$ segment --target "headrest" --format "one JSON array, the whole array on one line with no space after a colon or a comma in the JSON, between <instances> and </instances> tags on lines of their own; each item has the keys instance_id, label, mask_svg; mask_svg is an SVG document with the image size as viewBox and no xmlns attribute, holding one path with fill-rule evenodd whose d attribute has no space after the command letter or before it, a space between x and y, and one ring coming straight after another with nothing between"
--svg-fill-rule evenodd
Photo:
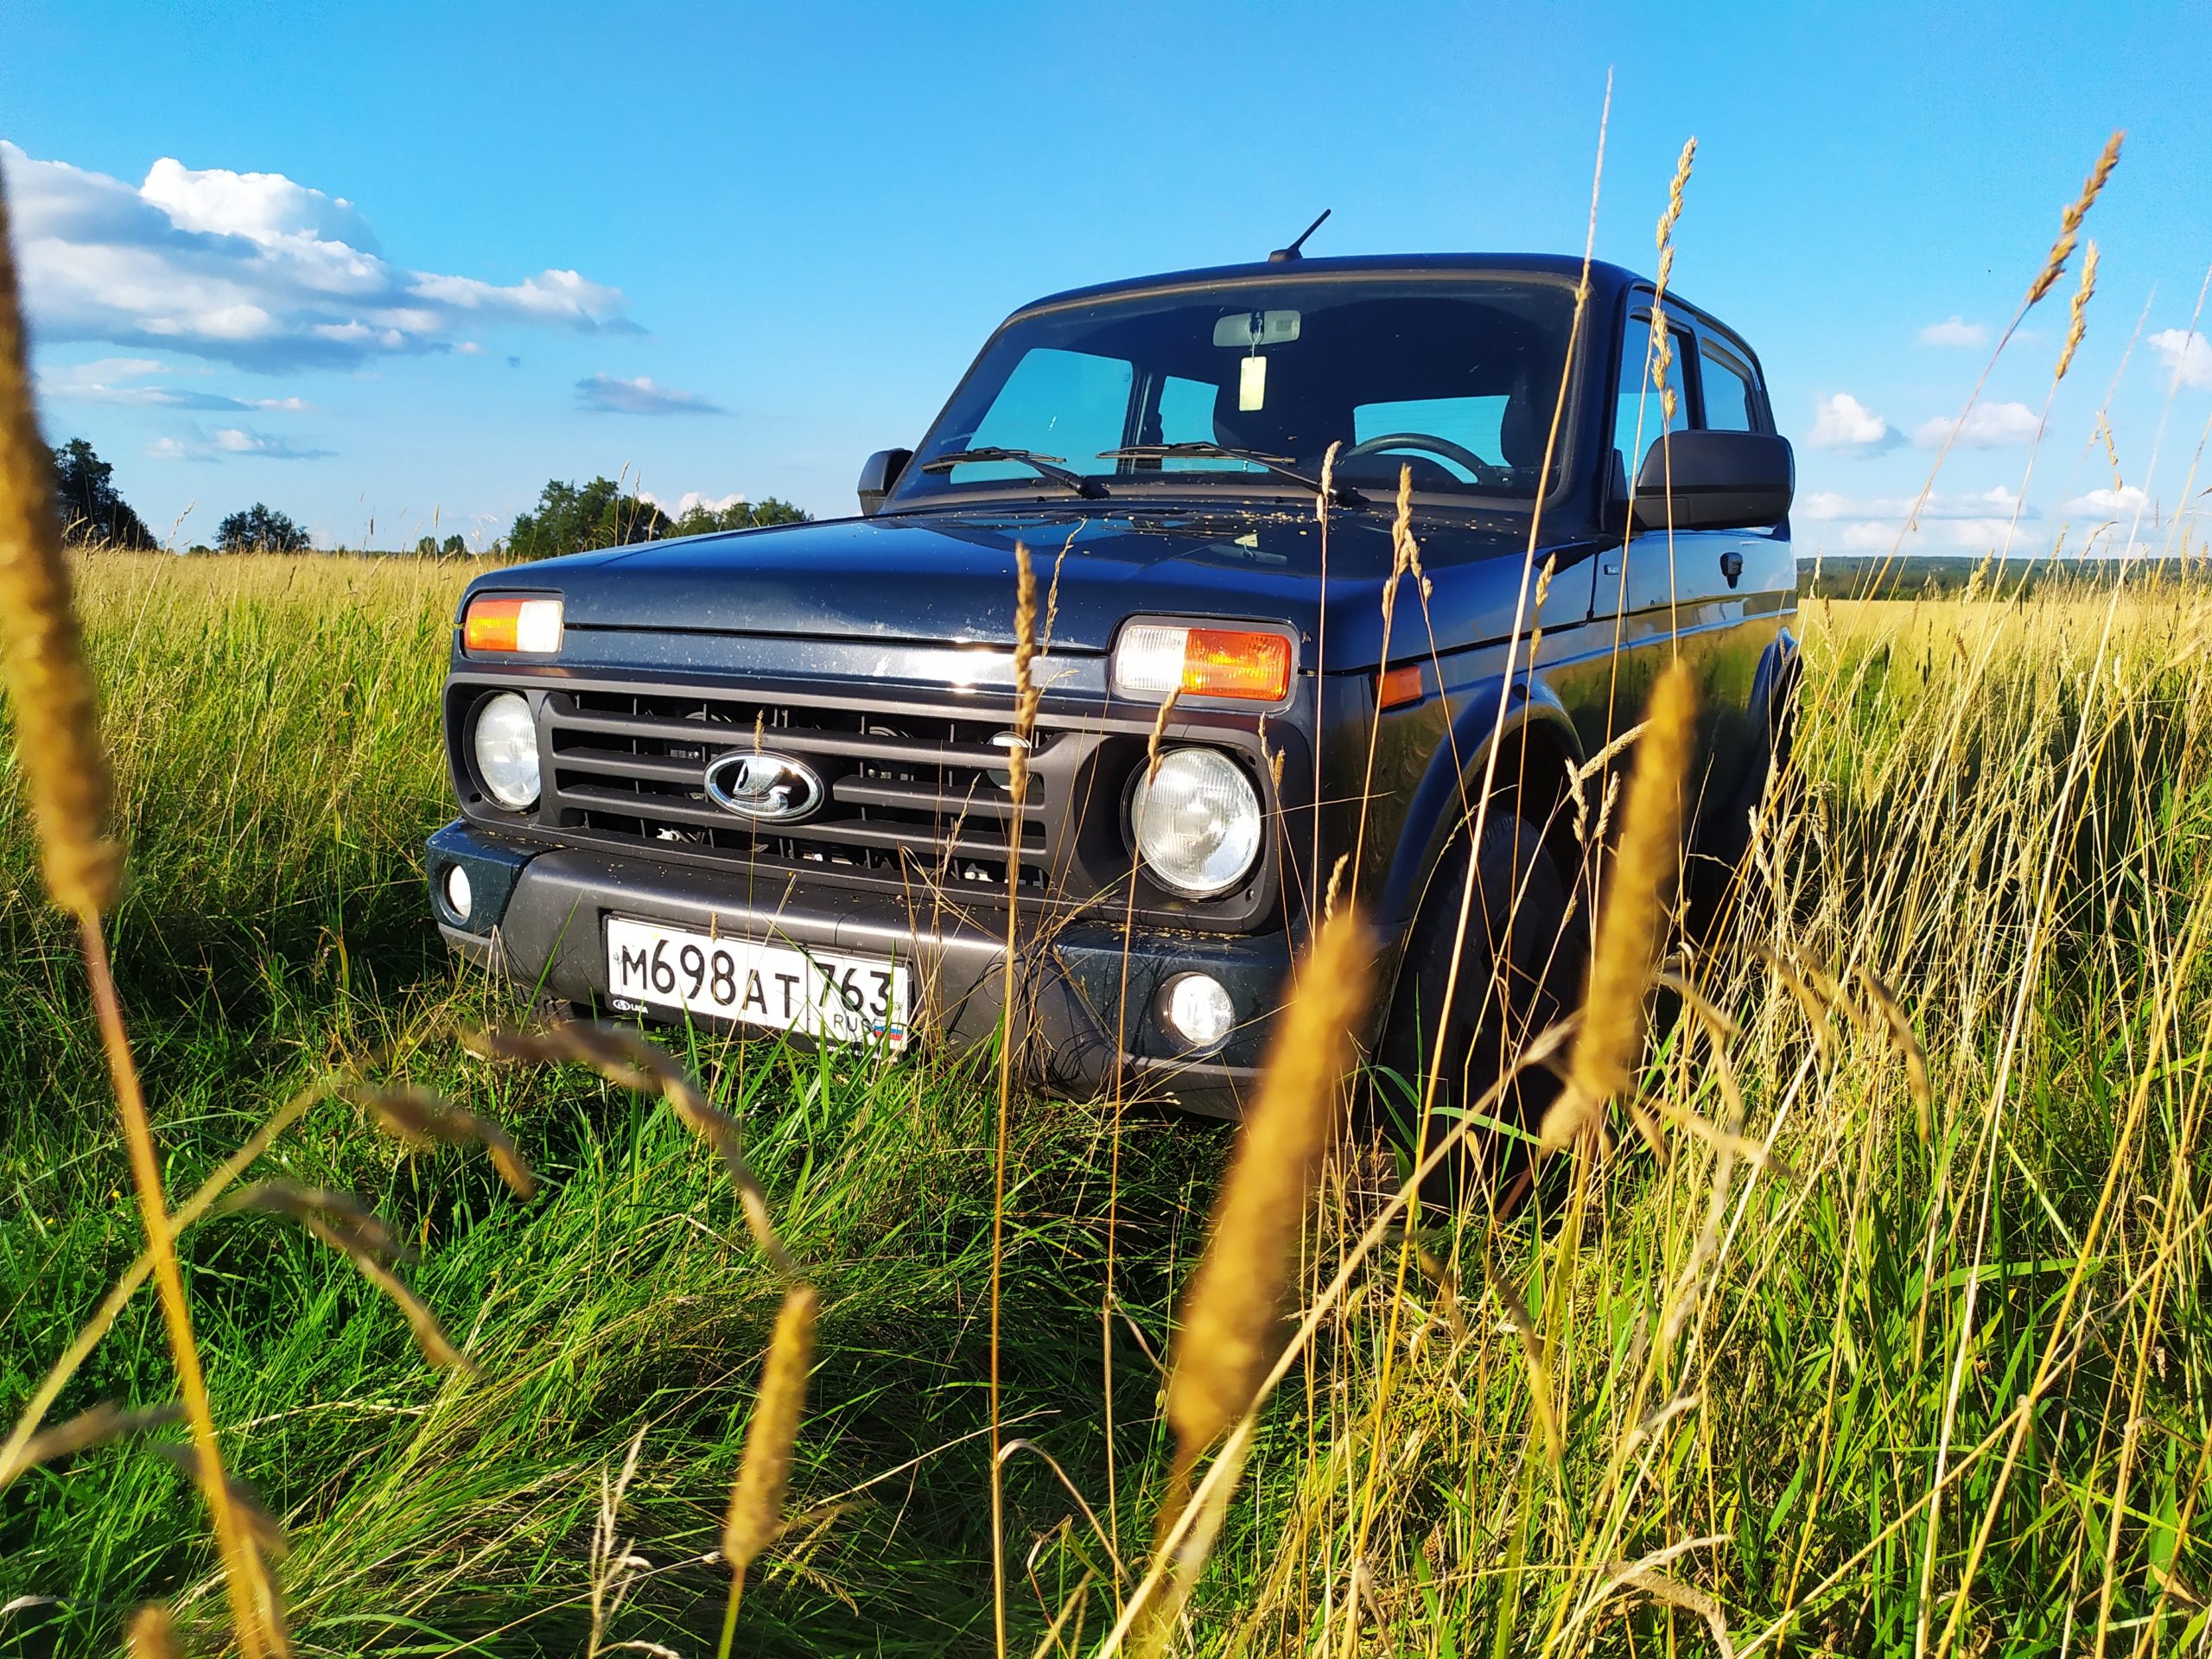
<instances>
[{"instance_id":1,"label":"headrest","mask_svg":"<svg viewBox=\"0 0 2212 1659\"><path fill-rule=\"evenodd\" d=\"M1548 435L1550 410L1523 380L1515 386L1502 413L1499 441L1502 458L1507 466L1517 469L1541 467Z\"/></svg>"}]
</instances>

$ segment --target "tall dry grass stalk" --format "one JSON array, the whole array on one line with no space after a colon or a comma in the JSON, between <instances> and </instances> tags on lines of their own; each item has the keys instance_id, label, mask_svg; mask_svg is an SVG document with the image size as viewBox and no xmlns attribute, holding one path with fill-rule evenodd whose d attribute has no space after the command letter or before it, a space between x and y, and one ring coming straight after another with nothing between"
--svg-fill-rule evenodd
<instances>
[{"instance_id":1,"label":"tall dry grass stalk","mask_svg":"<svg viewBox=\"0 0 2212 1659\"><path fill-rule=\"evenodd\" d=\"M2120 157L2125 135L2124 130L2115 130L2108 138L2076 198L2063 211L2061 229L2027 294L2024 304L2031 307L2046 296L2060 277L2072 252L2086 215L2107 184Z\"/></svg>"},{"instance_id":2,"label":"tall dry grass stalk","mask_svg":"<svg viewBox=\"0 0 2212 1659\"><path fill-rule=\"evenodd\" d=\"M1234 1159L1216 1200L1205 1254L1185 1293L1166 1393L1166 1415L1177 1443L1167 1491L1155 1520L1155 1536L1162 1558L1123 1616L1141 1652L1155 1652L1165 1640L1211 1544L1230 1492L1224 1482L1196 1524L1186 1523L1193 1467L1207 1450L1246 1423L1282 1344L1281 1322L1296 1268L1301 1230L1317 1190L1322 1161L1341 1124L1344 1080L1357 1062L1357 1033L1371 991L1372 941L1358 915L1349 909L1320 925L1296 978L1296 988L1274 1028L1260 1088L1244 1117ZM1242 1454L1235 1442L1224 1459Z\"/></svg>"},{"instance_id":3,"label":"tall dry grass stalk","mask_svg":"<svg viewBox=\"0 0 2212 1659\"><path fill-rule=\"evenodd\" d=\"M48 895L76 921L183 1403L197 1451L200 1481L213 1524L239 1647L247 1659L289 1653L273 1586L237 1514L226 1480L162 1186L161 1166L108 958L101 918L118 893L120 852L106 833L111 772L99 733L96 701L75 613L51 493L50 459L35 420L8 205L0 188L0 655L19 760L31 801Z\"/></svg>"},{"instance_id":4,"label":"tall dry grass stalk","mask_svg":"<svg viewBox=\"0 0 2212 1659\"><path fill-rule=\"evenodd\" d=\"M413 1088L347 1090L347 1097L358 1103L378 1128L410 1150L425 1150L438 1145L481 1145L499 1178L518 1198L528 1199L537 1192L536 1175L511 1135L499 1125L459 1107L429 1090Z\"/></svg>"},{"instance_id":5,"label":"tall dry grass stalk","mask_svg":"<svg viewBox=\"0 0 2212 1659\"><path fill-rule=\"evenodd\" d=\"M1658 257L1650 324L1649 371L1654 388L1660 393L1663 432L1670 429L1678 405L1669 377L1675 354L1663 308L1675 257L1674 232L1683 210L1686 188L1692 172L1697 141L1694 135L1685 142L1670 182L1668 202L1655 226L1655 243Z\"/></svg>"},{"instance_id":6,"label":"tall dry grass stalk","mask_svg":"<svg viewBox=\"0 0 2212 1659\"><path fill-rule=\"evenodd\" d=\"M790 1287L775 1325L722 1533L722 1550L732 1580L718 1650L719 1659L728 1659L747 1568L779 1534L791 1459L811 1367L818 1300L813 1286L802 1282Z\"/></svg>"},{"instance_id":7,"label":"tall dry grass stalk","mask_svg":"<svg viewBox=\"0 0 2212 1659\"><path fill-rule=\"evenodd\" d=\"M1250 1407L1257 1383L1274 1356L1278 1323L1294 1268L1300 1231L1324 1155L1339 1125L1342 1083L1355 1060L1356 1032L1370 995L1371 944L1362 920L1349 908L1320 928L1274 1033L1262 1084L1244 1120L1233 1161L1215 1205L1205 1252L1185 1295L1166 1393L1166 1418L1176 1436L1175 1471L1185 1478L1196 1460Z\"/></svg>"},{"instance_id":8,"label":"tall dry grass stalk","mask_svg":"<svg viewBox=\"0 0 2212 1659\"><path fill-rule=\"evenodd\" d=\"M1548 479L1558 454L1568 392L1586 344L1592 269L1609 125L1612 74L1609 67L1601 109L1583 257L1570 328L1541 462L1541 475ZM1421 1090L1421 1145L1426 1147L1430 1113L1446 1070L1445 1054L1462 963L1462 948L1472 916L1479 863L1469 858L1456 923L1458 933L1436 1020L1437 1031ZM1524 638L1535 615L1529 601L1539 577L1536 555L1544 524L1543 497L1540 492L1532 511L1516 602L1513 629L1509 638L1499 683L1510 687L1521 666ZM1471 842L1478 846L1497 790L1498 759L1503 747L1510 696L1497 698L1491 733L1484 747L1480 785L1471 791L1463 790L1459 804L1468 821ZM1316 814L1316 869L1319 862L1319 817Z\"/></svg>"},{"instance_id":9,"label":"tall dry grass stalk","mask_svg":"<svg viewBox=\"0 0 2212 1659\"><path fill-rule=\"evenodd\" d=\"M774 1226L765 1192L743 1154L741 1134L734 1120L713 1105L703 1089L668 1053L639 1033L601 1022L564 1021L538 1033L505 1030L472 1033L462 1040L469 1051L486 1058L539 1063L570 1061L583 1063L618 1086L665 1099L680 1121L713 1150L724 1166L757 1246L779 1275L791 1280L798 1272Z\"/></svg>"},{"instance_id":10,"label":"tall dry grass stalk","mask_svg":"<svg viewBox=\"0 0 2212 1659\"><path fill-rule=\"evenodd\" d=\"M2069 327L2053 374L2054 383L2063 379L2085 335L2087 308L2095 290L2100 256L2097 243L2093 239L2087 244L2081 279L2070 305Z\"/></svg>"},{"instance_id":11,"label":"tall dry grass stalk","mask_svg":"<svg viewBox=\"0 0 2212 1659\"><path fill-rule=\"evenodd\" d=\"M1664 944L1681 849L1682 790L1694 734L1695 697L1690 671L1677 659L1659 677L1652 694L1623 812L1621 834L1607 879L1580 1027L1572 1052L1567 1089L1545 1115L1540 1142L1546 1152L1562 1149L1594 1126L1606 1102L1630 1090L1643 1043L1645 1000Z\"/></svg>"},{"instance_id":12,"label":"tall dry grass stalk","mask_svg":"<svg viewBox=\"0 0 2212 1659\"><path fill-rule=\"evenodd\" d=\"M1033 679L1038 645L1037 583L1029 549L1018 540L1014 547L1016 583L1014 652L1014 729L1007 772L1012 810L1008 817L1006 876L1007 920L1003 950L988 1306L988 1405L991 1447L990 1490L995 1652L1003 1659L1007 1642L1004 1540L1003 1426L1001 1376L1002 1292L1005 1246L1005 1215L1017 1031L1020 858L1028 779L1028 749L1042 693Z\"/></svg>"},{"instance_id":13,"label":"tall dry grass stalk","mask_svg":"<svg viewBox=\"0 0 2212 1659\"><path fill-rule=\"evenodd\" d=\"M1114 1429L1116 1406L1114 1379L1122 1142L1125 1126L1127 1032L1132 963L1124 955L1117 990L1114 1039L1115 1062L1109 1104L1108 1188L1103 1258L1101 1279L1101 1414L1109 1537L1119 1535L1118 1485ZM1166 735L1182 688L1172 686L1160 703L1147 740L1146 775L1148 784L1157 779ZM1138 884L1133 878L1128 884L1122 925L1125 939L1134 931ZM1281 753L1276 752L1274 782L1280 791Z\"/></svg>"},{"instance_id":14,"label":"tall dry grass stalk","mask_svg":"<svg viewBox=\"0 0 2212 1659\"><path fill-rule=\"evenodd\" d=\"M17 756L34 814L48 892L56 906L73 917L105 912L117 897L120 851L107 832L111 775L99 735L94 687L85 660L52 493L49 454L36 424L5 194L0 192L0 662L15 729Z\"/></svg>"},{"instance_id":15,"label":"tall dry grass stalk","mask_svg":"<svg viewBox=\"0 0 2212 1659\"><path fill-rule=\"evenodd\" d=\"M1391 531L1392 567L1382 587L1380 601L1382 626L1376 673L1376 713L1381 713L1382 677L1389 671L1392 651L1392 638L1397 596L1405 576L1413 575L1424 606L1433 588L1421 564L1419 543L1413 531L1413 475L1409 463L1402 467ZM1380 719L1370 721L1351 867L1356 874L1364 867L1364 847L1376 760L1382 726ZM1429 649L1433 653L1436 645L1432 634Z\"/></svg>"},{"instance_id":16,"label":"tall dry grass stalk","mask_svg":"<svg viewBox=\"0 0 2212 1659\"><path fill-rule=\"evenodd\" d=\"M1891 563L1902 556L1906 537L1914 533L1939 475L1999 358L2033 307L2048 295L2067 267L2087 215L2106 188L2120 156L2126 131L2118 129L2110 135L2076 197L2063 210L2060 231L2012 319L2002 331L1959 414L1932 461L1929 474L1900 527L1885 561L1873 575L1877 583L1887 575ZM2078 340L2088 296L2086 291L2077 298L2069 331L2069 343L2062 354L2056 378L2063 378ZM2031 446L2028 465L2031 470L2042 432L2039 425L2037 446ZM2094 269L2087 276L2086 287L2094 285ZM2016 506L2012 524L2017 527L2019 509ZM2009 550L2012 531L2008 528L2005 544Z\"/></svg>"},{"instance_id":17,"label":"tall dry grass stalk","mask_svg":"<svg viewBox=\"0 0 2212 1659\"><path fill-rule=\"evenodd\" d=\"M175 1639L173 1619L167 1607L156 1604L142 1608L131 1617L127 1628L127 1649L131 1659L178 1659L179 1650Z\"/></svg>"}]
</instances>

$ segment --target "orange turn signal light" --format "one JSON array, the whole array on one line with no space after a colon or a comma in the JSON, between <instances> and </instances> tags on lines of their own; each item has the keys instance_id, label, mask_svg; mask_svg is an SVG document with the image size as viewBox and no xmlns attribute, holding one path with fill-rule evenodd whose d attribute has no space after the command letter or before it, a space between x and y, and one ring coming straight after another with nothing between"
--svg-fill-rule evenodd
<instances>
[{"instance_id":1,"label":"orange turn signal light","mask_svg":"<svg viewBox=\"0 0 2212 1659\"><path fill-rule=\"evenodd\" d=\"M1274 702L1281 701L1289 690L1290 647L1287 638L1273 632L1192 628L1186 635L1181 679L1183 694Z\"/></svg>"},{"instance_id":2,"label":"orange turn signal light","mask_svg":"<svg viewBox=\"0 0 2212 1659\"><path fill-rule=\"evenodd\" d=\"M1421 664L1415 663L1385 671L1382 675L1379 683L1378 704L1381 709L1387 709L1421 701L1423 692L1423 679Z\"/></svg>"},{"instance_id":3,"label":"orange turn signal light","mask_svg":"<svg viewBox=\"0 0 2212 1659\"><path fill-rule=\"evenodd\" d=\"M531 653L550 654L559 651L563 625L563 603L561 599L511 594L486 594L472 599L463 618L462 639L464 649L472 652Z\"/></svg>"},{"instance_id":4,"label":"orange turn signal light","mask_svg":"<svg viewBox=\"0 0 2212 1659\"><path fill-rule=\"evenodd\" d=\"M1292 650L1290 639L1281 632L1146 622L1124 627L1115 653L1113 679L1116 690L1124 696L1156 702L1174 695L1278 704L1287 697L1291 684Z\"/></svg>"}]
</instances>

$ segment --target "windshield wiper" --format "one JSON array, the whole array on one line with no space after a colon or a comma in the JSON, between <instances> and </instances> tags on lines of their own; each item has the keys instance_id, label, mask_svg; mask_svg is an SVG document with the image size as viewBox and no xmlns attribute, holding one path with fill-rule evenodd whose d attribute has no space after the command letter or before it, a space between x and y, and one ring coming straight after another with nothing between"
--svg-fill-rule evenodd
<instances>
[{"instance_id":1,"label":"windshield wiper","mask_svg":"<svg viewBox=\"0 0 2212 1659\"><path fill-rule=\"evenodd\" d=\"M1318 495L1324 490L1320 480L1292 467L1289 457L1272 455L1256 450L1202 441L1187 441L1178 442L1128 445L1100 453L1097 458L1116 460L1222 459L1257 465L1275 476L1294 482ZM1334 484L1331 492L1337 505L1354 507L1366 505L1366 497L1348 485Z\"/></svg>"},{"instance_id":2,"label":"windshield wiper","mask_svg":"<svg viewBox=\"0 0 2212 1659\"><path fill-rule=\"evenodd\" d=\"M946 473L961 465L1001 462L1027 466L1043 477L1066 486L1087 500L1104 498L1108 492L1096 480L1084 477L1059 464L1065 458L1040 454L1027 449L988 446L952 451L925 462L920 469L925 473Z\"/></svg>"}]
</instances>

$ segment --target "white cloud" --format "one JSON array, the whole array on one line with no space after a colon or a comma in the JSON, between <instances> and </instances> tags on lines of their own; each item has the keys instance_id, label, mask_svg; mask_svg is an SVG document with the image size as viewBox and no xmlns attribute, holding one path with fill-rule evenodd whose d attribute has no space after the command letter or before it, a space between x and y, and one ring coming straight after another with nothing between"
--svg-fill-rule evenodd
<instances>
[{"instance_id":1,"label":"white cloud","mask_svg":"<svg viewBox=\"0 0 2212 1659\"><path fill-rule=\"evenodd\" d=\"M1833 527L1820 533L1820 542L1839 551L1886 551L1901 545L1906 551L1946 550L1984 550L2004 546L2013 534L2016 506L2018 522L2025 523L2041 517L2034 507L2022 505L2017 493L1999 484L1986 491L1931 494L1916 506L1914 497L1853 499L1834 492L1813 492L1800 499L1793 516ZM1912 531L1904 531L1909 518L1915 523Z\"/></svg>"},{"instance_id":2,"label":"white cloud","mask_svg":"<svg viewBox=\"0 0 2212 1659\"><path fill-rule=\"evenodd\" d=\"M181 435L157 438L147 452L154 459L208 461L242 458L294 461L327 458L335 452L304 446L245 427L224 427L209 431L194 425Z\"/></svg>"},{"instance_id":3,"label":"white cloud","mask_svg":"<svg viewBox=\"0 0 2212 1659\"><path fill-rule=\"evenodd\" d=\"M2012 447L2029 442L2037 436L2041 419L2028 405L2016 402L1976 404L1961 426L1954 417L1937 416L1922 423L1913 433L1913 443L1923 448L1942 448L1948 440L1955 448L1978 448ZM1952 439L1954 426L1958 426L1956 439Z\"/></svg>"},{"instance_id":4,"label":"white cloud","mask_svg":"<svg viewBox=\"0 0 2212 1659\"><path fill-rule=\"evenodd\" d=\"M143 384L149 377L171 372L161 362L149 359L107 358L39 372L38 389L41 399L215 411L249 411L303 412L311 406L297 396L277 398L241 399L225 395L159 385Z\"/></svg>"},{"instance_id":5,"label":"white cloud","mask_svg":"<svg viewBox=\"0 0 2212 1659\"><path fill-rule=\"evenodd\" d=\"M1942 347L1974 347L1986 344L1988 338L1988 329L1984 324L1966 322L1961 315L1955 315L1942 321L1927 326L1919 332L1921 344Z\"/></svg>"},{"instance_id":6,"label":"white cloud","mask_svg":"<svg viewBox=\"0 0 2212 1659\"><path fill-rule=\"evenodd\" d=\"M1815 492L1801 499L1796 514L1817 520L1900 520L1915 512L1916 498L1907 496L1855 499L1834 492ZM2009 518L2021 500L2017 493L2000 484L1986 491L1951 493L1932 493L1918 505L1917 517L1923 520L1966 520L1999 515ZM2024 519L2037 517L2035 508L2025 507L2019 515Z\"/></svg>"},{"instance_id":7,"label":"white cloud","mask_svg":"<svg viewBox=\"0 0 2212 1659\"><path fill-rule=\"evenodd\" d=\"M1839 392L1820 401L1813 426L1806 439L1811 448L1870 454L1893 447L1899 441L1886 420L1872 412L1848 392Z\"/></svg>"},{"instance_id":8,"label":"white cloud","mask_svg":"<svg viewBox=\"0 0 2212 1659\"><path fill-rule=\"evenodd\" d=\"M646 490L638 492L641 499L654 505L671 518L678 519L694 508L700 507L719 513L747 502L748 498L741 493L734 493L721 498L708 497L699 491L687 492L672 504Z\"/></svg>"},{"instance_id":9,"label":"white cloud","mask_svg":"<svg viewBox=\"0 0 2212 1659\"><path fill-rule=\"evenodd\" d=\"M2178 385L2193 389L2212 389L2212 344L2202 333L2169 328L2150 337L2149 342L2166 362Z\"/></svg>"},{"instance_id":10,"label":"white cloud","mask_svg":"<svg viewBox=\"0 0 2212 1659\"><path fill-rule=\"evenodd\" d=\"M305 365L354 366L379 354L447 351L487 327L505 324L562 327L584 332L633 332L621 293L568 270L549 270L511 285L406 269L387 261L353 204L276 175L188 168L170 157L156 161L142 186L61 162L39 160L0 139L29 315L41 341L94 340L188 353L264 371Z\"/></svg>"},{"instance_id":11,"label":"white cloud","mask_svg":"<svg viewBox=\"0 0 2212 1659\"><path fill-rule=\"evenodd\" d=\"M2071 517L2092 517L2102 519L2133 519L2147 507L2148 499L2140 486L2127 485L2117 488L2100 487L2065 502L2060 512Z\"/></svg>"},{"instance_id":12,"label":"white cloud","mask_svg":"<svg viewBox=\"0 0 2212 1659\"><path fill-rule=\"evenodd\" d=\"M648 376L626 379L597 373L575 383L581 406L594 411L643 415L721 414L721 407L696 394L656 385Z\"/></svg>"},{"instance_id":13,"label":"white cloud","mask_svg":"<svg viewBox=\"0 0 2212 1659\"><path fill-rule=\"evenodd\" d=\"M266 245L300 237L320 243L345 245L373 256L378 251L372 232L351 202L298 184L280 174L188 169L177 160L164 157L156 161L138 194L163 209L179 228L195 232L241 234Z\"/></svg>"}]
</instances>

